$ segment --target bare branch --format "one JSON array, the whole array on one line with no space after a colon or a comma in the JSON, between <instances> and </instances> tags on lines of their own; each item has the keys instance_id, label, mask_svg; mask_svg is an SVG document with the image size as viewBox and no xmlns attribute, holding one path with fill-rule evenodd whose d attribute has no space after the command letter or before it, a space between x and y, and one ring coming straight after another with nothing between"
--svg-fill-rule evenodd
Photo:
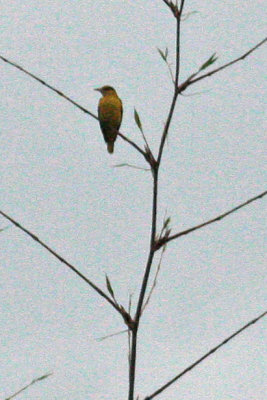
<instances>
[{"instance_id":1,"label":"bare branch","mask_svg":"<svg viewBox=\"0 0 267 400\"><path fill-rule=\"evenodd\" d=\"M1 59L5 62L13 66L26 74L36 80L43 85L53 91L66 100L71 103L85 113L88 114L95 119L98 120L98 117L91 112L86 109L60 91L44 81L32 73L28 71L19 65L15 63L0 55L0 59Z\"/></svg>"},{"instance_id":2,"label":"bare branch","mask_svg":"<svg viewBox=\"0 0 267 400\"><path fill-rule=\"evenodd\" d=\"M163 0L164 3L169 7L170 7L169 1L167 0Z\"/></svg>"},{"instance_id":3,"label":"bare branch","mask_svg":"<svg viewBox=\"0 0 267 400\"><path fill-rule=\"evenodd\" d=\"M182 14L185 2L185 0L181 0L180 10L180 14Z\"/></svg>"},{"instance_id":4,"label":"bare branch","mask_svg":"<svg viewBox=\"0 0 267 400\"><path fill-rule=\"evenodd\" d=\"M194 78L198 75L199 71L193 74L184 82L180 85L179 84L178 92L180 93L186 89L186 88L192 84L205 78L211 76L216 73L238 62L239 61L243 60L253 52L267 41L267 38L265 38L251 49L245 53L241 56L228 63L225 64L220 67L200 76L196 78Z\"/></svg>"},{"instance_id":5,"label":"bare branch","mask_svg":"<svg viewBox=\"0 0 267 400\"><path fill-rule=\"evenodd\" d=\"M145 148L147 148L151 153L150 147L147 140L143 129L141 120L139 114L136 109L135 107L134 110L134 116L135 122L140 132L145 144Z\"/></svg>"},{"instance_id":6,"label":"bare branch","mask_svg":"<svg viewBox=\"0 0 267 400\"><path fill-rule=\"evenodd\" d=\"M166 141L170 125L171 121L174 111L178 94L179 93L175 90L171 105L170 109L165 126L163 132L159 149L158 157L157 158L157 162L160 163L161 161L164 145Z\"/></svg>"},{"instance_id":7,"label":"bare branch","mask_svg":"<svg viewBox=\"0 0 267 400\"><path fill-rule=\"evenodd\" d=\"M185 1L186 0L181 0L180 10L177 5L177 0L175 4L170 0L164 0L162 1L166 4L173 14L175 18L179 19L182 13Z\"/></svg>"},{"instance_id":8,"label":"bare branch","mask_svg":"<svg viewBox=\"0 0 267 400\"><path fill-rule=\"evenodd\" d=\"M162 1L171 9L171 1L165 0Z\"/></svg>"},{"instance_id":9,"label":"bare branch","mask_svg":"<svg viewBox=\"0 0 267 400\"><path fill-rule=\"evenodd\" d=\"M114 301L110 298L99 288L90 280L86 277L75 267L67 261L42 241L34 234L20 224L11 217L7 215L7 214L0 210L0 215L7 219L13 224L17 227L24 232L43 247L50 253L74 272L90 286L102 297L106 299L113 307L115 309L124 317L120 308Z\"/></svg>"},{"instance_id":10,"label":"bare branch","mask_svg":"<svg viewBox=\"0 0 267 400\"><path fill-rule=\"evenodd\" d=\"M25 386L21 389L9 397L4 400L10 400L16 397L16 396L24 391L32 385L42 380L43 380L52 375L52 373L49 373L33 380L32 381L31 383Z\"/></svg>"},{"instance_id":11,"label":"bare branch","mask_svg":"<svg viewBox=\"0 0 267 400\"><path fill-rule=\"evenodd\" d=\"M111 166L114 168L127 167L135 169L142 170L146 172L150 171L150 169L149 168L145 168L134 165L127 163L120 163L122 164L118 164Z\"/></svg>"},{"instance_id":12,"label":"bare branch","mask_svg":"<svg viewBox=\"0 0 267 400\"><path fill-rule=\"evenodd\" d=\"M265 312L249 322L241 328L225 339L218 345L212 349L192 364L183 371L177 375L172 379L152 394L146 397L144 400L150 400L154 398L161 393L188 372L194 368L208 357L214 353L220 348L246 329L257 322L267 314L267 310Z\"/></svg>"},{"instance_id":13,"label":"bare branch","mask_svg":"<svg viewBox=\"0 0 267 400\"><path fill-rule=\"evenodd\" d=\"M139 153L143 155L143 156L146 160L147 162L147 155L145 151L141 149L138 145L131 140L121 133L119 131L118 136L119 136L125 141L135 148Z\"/></svg>"},{"instance_id":14,"label":"bare branch","mask_svg":"<svg viewBox=\"0 0 267 400\"><path fill-rule=\"evenodd\" d=\"M109 338L120 335L129 331L129 329L127 329L111 334L101 337L97 338L96 340L100 342L101 341L103 341Z\"/></svg>"},{"instance_id":15,"label":"bare branch","mask_svg":"<svg viewBox=\"0 0 267 400\"><path fill-rule=\"evenodd\" d=\"M168 237L164 237L159 240L157 245L157 249L161 248L164 245L172 240L176 239L180 237L188 234L194 231L202 228L208 225L221 220L231 214L253 202L267 195L267 191L265 191L258 195L235 207L232 209L214 218L201 224L197 225L193 227L175 234Z\"/></svg>"},{"instance_id":16,"label":"bare branch","mask_svg":"<svg viewBox=\"0 0 267 400\"><path fill-rule=\"evenodd\" d=\"M32 73L28 71L19 65L15 63L0 55L0 59L1 59L5 62L21 71L34 79L63 98L82 111L96 120L98 120L98 117L94 114L63 93L54 87L38 77ZM125 141L135 148L135 149L143 155L146 160L147 160L146 153L137 145L131 140L121 133L117 134Z\"/></svg>"},{"instance_id":17,"label":"bare branch","mask_svg":"<svg viewBox=\"0 0 267 400\"><path fill-rule=\"evenodd\" d=\"M166 62L170 76L172 81L173 85L175 85L175 80L173 74L172 67L171 69L171 64L168 62Z\"/></svg>"}]
</instances>

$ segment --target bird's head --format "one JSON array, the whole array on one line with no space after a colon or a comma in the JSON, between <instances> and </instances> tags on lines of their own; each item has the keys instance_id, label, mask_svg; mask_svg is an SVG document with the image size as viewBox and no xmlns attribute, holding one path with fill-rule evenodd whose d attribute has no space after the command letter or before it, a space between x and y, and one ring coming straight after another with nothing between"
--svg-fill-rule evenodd
<instances>
[{"instance_id":1,"label":"bird's head","mask_svg":"<svg viewBox=\"0 0 267 400\"><path fill-rule=\"evenodd\" d=\"M97 91L98 91L104 96L109 95L116 94L116 92L114 88L110 86L106 85L104 86L99 88L93 89Z\"/></svg>"}]
</instances>

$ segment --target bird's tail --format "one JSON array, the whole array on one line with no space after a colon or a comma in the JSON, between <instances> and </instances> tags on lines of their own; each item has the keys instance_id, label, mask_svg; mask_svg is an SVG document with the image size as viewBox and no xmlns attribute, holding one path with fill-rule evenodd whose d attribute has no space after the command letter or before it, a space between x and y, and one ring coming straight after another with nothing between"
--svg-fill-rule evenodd
<instances>
[{"instance_id":1,"label":"bird's tail","mask_svg":"<svg viewBox=\"0 0 267 400\"><path fill-rule=\"evenodd\" d=\"M108 142L107 145L107 149L110 154L112 154L114 151L114 142L112 141L113 142Z\"/></svg>"}]
</instances>

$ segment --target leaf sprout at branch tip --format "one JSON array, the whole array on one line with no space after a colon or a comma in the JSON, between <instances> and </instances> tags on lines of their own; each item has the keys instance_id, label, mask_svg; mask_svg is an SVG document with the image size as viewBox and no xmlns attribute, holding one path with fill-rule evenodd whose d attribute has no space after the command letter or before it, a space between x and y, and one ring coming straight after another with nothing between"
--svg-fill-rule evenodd
<instances>
[{"instance_id":1,"label":"leaf sprout at branch tip","mask_svg":"<svg viewBox=\"0 0 267 400\"><path fill-rule=\"evenodd\" d=\"M218 58L217 56L216 58L216 53L213 53L211 57L199 68L199 72L207 68L213 64L215 63Z\"/></svg>"}]
</instances>

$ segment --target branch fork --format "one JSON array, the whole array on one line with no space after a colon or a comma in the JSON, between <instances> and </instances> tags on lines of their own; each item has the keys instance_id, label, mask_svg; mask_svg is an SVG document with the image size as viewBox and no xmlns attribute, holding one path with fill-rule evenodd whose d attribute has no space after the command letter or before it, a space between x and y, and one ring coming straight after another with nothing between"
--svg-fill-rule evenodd
<instances>
[{"instance_id":1,"label":"branch fork","mask_svg":"<svg viewBox=\"0 0 267 400\"><path fill-rule=\"evenodd\" d=\"M136 329L136 324L135 320L133 320L130 314L126 311L122 305L120 307L120 311L125 323L131 332L132 331Z\"/></svg>"},{"instance_id":2,"label":"branch fork","mask_svg":"<svg viewBox=\"0 0 267 400\"><path fill-rule=\"evenodd\" d=\"M181 13L177 5L172 2L173 1L163 0L165 3L170 9L176 19L180 18Z\"/></svg>"}]
</instances>

